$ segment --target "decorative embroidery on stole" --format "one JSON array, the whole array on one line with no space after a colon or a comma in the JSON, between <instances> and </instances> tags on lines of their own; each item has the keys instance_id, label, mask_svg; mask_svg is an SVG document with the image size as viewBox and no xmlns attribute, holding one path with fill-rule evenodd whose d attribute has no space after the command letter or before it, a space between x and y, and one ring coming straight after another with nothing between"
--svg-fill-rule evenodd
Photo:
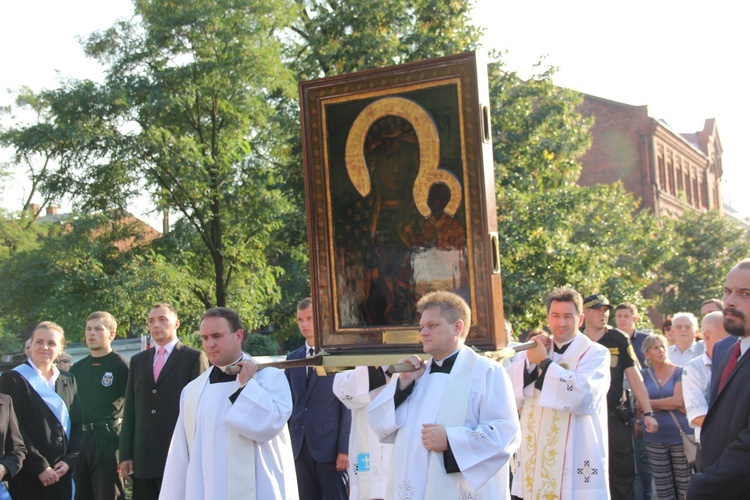
<instances>
[{"instance_id":1,"label":"decorative embroidery on stole","mask_svg":"<svg viewBox=\"0 0 750 500\"><path fill-rule=\"evenodd\" d=\"M538 403L542 391L536 390L533 397L524 404L524 413L526 418L525 431L526 436L522 446L524 498L535 499L555 500L560 498L565 460L565 453L571 420L571 414L567 411L561 411L540 407ZM577 367L584 355L592 344L591 340L579 333L573 343L560 358L558 364ZM573 379L559 379L558 381L566 384L566 391L573 391Z\"/></svg>"}]
</instances>

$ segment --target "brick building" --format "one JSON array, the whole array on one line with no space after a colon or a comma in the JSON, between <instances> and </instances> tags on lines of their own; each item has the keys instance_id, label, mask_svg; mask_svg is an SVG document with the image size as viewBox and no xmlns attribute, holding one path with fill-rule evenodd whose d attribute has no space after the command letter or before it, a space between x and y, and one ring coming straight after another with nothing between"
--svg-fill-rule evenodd
<instances>
[{"instance_id":1,"label":"brick building","mask_svg":"<svg viewBox=\"0 0 750 500\"><path fill-rule=\"evenodd\" d=\"M657 216L677 217L686 210L722 209L720 182L723 173L721 160L722 150L715 119L706 119L703 130L695 133L683 134L673 131L665 122L649 117L647 106L634 106L584 94L584 101L577 110L584 116L593 116L595 121L592 131L592 147L581 160L583 166L579 182L580 186L622 181L625 189L641 200L642 206L648 208Z\"/></svg>"}]
</instances>

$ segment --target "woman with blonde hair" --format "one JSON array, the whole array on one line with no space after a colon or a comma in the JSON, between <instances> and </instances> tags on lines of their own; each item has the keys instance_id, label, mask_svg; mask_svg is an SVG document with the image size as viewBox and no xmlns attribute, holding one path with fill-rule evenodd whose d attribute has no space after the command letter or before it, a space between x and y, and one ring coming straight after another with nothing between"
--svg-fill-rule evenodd
<instances>
[{"instance_id":1,"label":"woman with blonde hair","mask_svg":"<svg viewBox=\"0 0 750 500\"><path fill-rule=\"evenodd\" d=\"M75 378L66 372L61 372L54 363L63 349L64 341L64 330L53 322L44 321L36 327L31 338L31 358L11 371L3 373L0 379L0 392L7 394L12 399L27 452L21 471L11 479L9 489L13 500L24 499L42 500L51 499L70 499L73 493L72 482L72 470L82 445L81 407L78 398Z\"/></svg>"},{"instance_id":2,"label":"woman with blonde hair","mask_svg":"<svg viewBox=\"0 0 750 500\"><path fill-rule=\"evenodd\" d=\"M662 500L684 499L691 473L691 469L684 453L680 432L690 433L691 431L686 417L682 392L682 368L670 362L667 356L667 339L662 335L648 335L643 341L642 348L648 366L641 371L647 389L654 415L659 425L657 432L650 434L645 432L643 436L649 461L651 465L658 498Z\"/></svg>"}]
</instances>

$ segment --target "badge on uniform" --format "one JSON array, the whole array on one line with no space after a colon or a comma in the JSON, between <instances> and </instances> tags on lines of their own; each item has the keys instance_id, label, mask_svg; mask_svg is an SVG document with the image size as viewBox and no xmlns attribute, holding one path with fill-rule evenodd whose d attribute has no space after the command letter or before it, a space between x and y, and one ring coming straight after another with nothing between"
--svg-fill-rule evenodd
<instances>
[{"instance_id":1,"label":"badge on uniform","mask_svg":"<svg viewBox=\"0 0 750 500\"><path fill-rule=\"evenodd\" d=\"M108 387L112 385L113 381L113 373L111 372L105 372L105 373L102 378L101 383L104 387Z\"/></svg>"}]
</instances>

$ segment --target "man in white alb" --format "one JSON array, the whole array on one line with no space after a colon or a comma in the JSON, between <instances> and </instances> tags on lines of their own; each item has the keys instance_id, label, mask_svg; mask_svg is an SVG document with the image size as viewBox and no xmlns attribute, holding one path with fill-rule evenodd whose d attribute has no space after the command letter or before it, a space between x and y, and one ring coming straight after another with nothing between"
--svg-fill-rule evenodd
<instances>
[{"instance_id":1,"label":"man in white alb","mask_svg":"<svg viewBox=\"0 0 750 500\"><path fill-rule=\"evenodd\" d=\"M396 375L369 406L367 412L370 424L381 442L394 442L394 447L385 498L445 499L472 498L504 499L509 497L508 481L509 477L508 460L519 445L519 421L509 380L500 364L479 355L463 344L470 328L471 312L463 298L451 292L432 292L422 297L416 306L420 315L420 334L424 352L432 356L426 363L414 355L401 360L412 364L416 370Z\"/></svg>"},{"instance_id":2,"label":"man in white alb","mask_svg":"<svg viewBox=\"0 0 750 500\"><path fill-rule=\"evenodd\" d=\"M283 371L273 368L257 371L257 364L241 350L244 333L239 315L234 310L219 307L207 310L201 319L200 334L204 351L214 366L185 387L181 395L180 414L173 436L165 469L160 499L188 500L193 499L298 499L294 464L287 424L292 408L291 392ZM231 365L242 366L239 375L227 375L224 370Z\"/></svg>"},{"instance_id":3,"label":"man in white alb","mask_svg":"<svg viewBox=\"0 0 750 500\"><path fill-rule=\"evenodd\" d=\"M350 500L364 500L385 498L388 471L393 445L389 443L381 443L369 425L366 410L371 401L384 389L388 381L388 377L382 366L359 366L354 369L336 374L333 383L333 391L336 396L352 413L348 451Z\"/></svg>"},{"instance_id":4,"label":"man in white alb","mask_svg":"<svg viewBox=\"0 0 750 500\"><path fill-rule=\"evenodd\" d=\"M557 288L547 298L547 320L553 339L540 335L533 337L536 347L518 355L508 369L518 405L522 408L521 420L522 438L519 454L520 464L513 481L513 495L528 500L542 498L557 498L561 500L597 500L609 498L608 473L608 426L606 396L610 386L610 354L606 347L592 341L577 329L583 324L583 301L579 293L569 288Z\"/></svg>"}]
</instances>

